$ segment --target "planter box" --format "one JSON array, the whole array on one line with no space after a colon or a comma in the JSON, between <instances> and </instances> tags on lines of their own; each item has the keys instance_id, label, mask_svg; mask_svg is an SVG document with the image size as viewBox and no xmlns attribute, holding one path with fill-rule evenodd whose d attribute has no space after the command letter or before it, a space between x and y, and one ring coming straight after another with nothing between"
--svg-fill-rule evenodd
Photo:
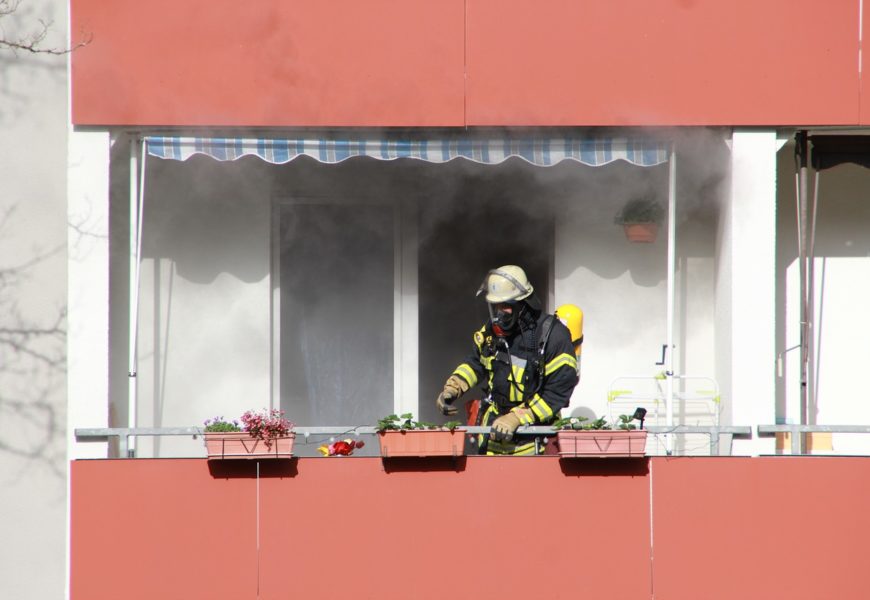
<instances>
[{"instance_id":1,"label":"planter box","mask_svg":"<svg viewBox=\"0 0 870 600\"><path fill-rule=\"evenodd\" d=\"M422 430L386 431L378 433L382 458L402 457L449 456L457 457L464 455L465 430L457 429L453 431L445 430Z\"/></svg>"},{"instance_id":2,"label":"planter box","mask_svg":"<svg viewBox=\"0 0 870 600\"><path fill-rule=\"evenodd\" d=\"M566 430L557 432L560 457L644 457L648 432L640 430Z\"/></svg>"},{"instance_id":3,"label":"planter box","mask_svg":"<svg viewBox=\"0 0 870 600\"><path fill-rule=\"evenodd\" d=\"M262 440L256 439L243 432L221 433L203 433L208 459L252 459L275 458L291 458L296 433L292 433L287 436L272 439L269 446Z\"/></svg>"}]
</instances>

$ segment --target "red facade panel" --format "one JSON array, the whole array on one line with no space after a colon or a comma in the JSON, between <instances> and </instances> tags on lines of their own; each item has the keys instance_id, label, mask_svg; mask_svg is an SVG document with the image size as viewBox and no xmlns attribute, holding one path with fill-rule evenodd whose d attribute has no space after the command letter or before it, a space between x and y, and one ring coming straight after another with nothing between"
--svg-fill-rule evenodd
<instances>
[{"instance_id":1,"label":"red facade panel","mask_svg":"<svg viewBox=\"0 0 870 600\"><path fill-rule=\"evenodd\" d=\"M467 116L469 125L812 125L855 124L858 120L858 3L809 0L736 0L709 2L694 0L538 0L468 0L468 75Z\"/></svg>"},{"instance_id":2,"label":"red facade panel","mask_svg":"<svg viewBox=\"0 0 870 600\"><path fill-rule=\"evenodd\" d=\"M865 539L870 533L870 516L865 505L870 494L870 459L851 457L780 457L749 459L712 458L653 460L655 596L675 600L754 598L818 599L822 598L857 599L869 596L865 585L856 574L866 571L867 559Z\"/></svg>"},{"instance_id":3,"label":"red facade panel","mask_svg":"<svg viewBox=\"0 0 870 600\"><path fill-rule=\"evenodd\" d=\"M868 102L858 70L859 3L794 0L703 2L696 0L539 0L384 0L315 2L259 0L256 10L243 10L231 0L156 0L146 3L129 0L72 0L72 31L93 35L92 43L72 54L72 117L76 125L272 127L294 126L707 125L855 125Z\"/></svg>"},{"instance_id":4,"label":"red facade panel","mask_svg":"<svg viewBox=\"0 0 870 600\"><path fill-rule=\"evenodd\" d=\"M72 31L93 35L92 43L75 51L72 57L72 120L78 125L223 126L380 126L387 125L454 126L463 124L463 0L333 0L325 2L258 0L255 7L228 0L153 0L145 3L137 0L71 0Z\"/></svg>"},{"instance_id":5,"label":"red facade panel","mask_svg":"<svg viewBox=\"0 0 870 600\"><path fill-rule=\"evenodd\" d=\"M585 598L640 598L650 593L649 568L625 577L625 564L648 564L649 540L648 481L645 461L562 466L557 459L470 458L455 472L449 459L436 464L443 468L434 471L430 463L388 465L386 473L379 459L299 461L297 481L263 480L261 518L270 531L261 538L261 590L271 591L263 599L282 598L278 591L292 579L294 589L312 591L322 588L325 576L341 582L341 590L355 590L357 597L387 600L442 600L446 598L538 598L576 600L580 580Z\"/></svg>"},{"instance_id":6,"label":"red facade panel","mask_svg":"<svg viewBox=\"0 0 870 600\"><path fill-rule=\"evenodd\" d=\"M78 461L71 465L71 597L78 600L120 598L133 600L163 598L249 598L257 583L256 536L256 491L253 479L222 479L210 477L204 459L194 469L190 461L165 460L161 461L116 460L112 461Z\"/></svg>"},{"instance_id":7,"label":"red facade panel","mask_svg":"<svg viewBox=\"0 0 870 600\"><path fill-rule=\"evenodd\" d=\"M259 480L255 461L208 462L202 459L76 461L72 463L71 600L182 598L263 598L350 596L354 598L407 599L525 597L565 598L674 599L788 598L798 600L866 598L864 541L870 534L870 515L865 506L870 490L870 457L675 458L562 460L549 456L528 458L505 457L383 463L378 458L300 459L289 461L261 461Z\"/></svg>"},{"instance_id":8,"label":"red facade panel","mask_svg":"<svg viewBox=\"0 0 870 600\"><path fill-rule=\"evenodd\" d=\"M578 581L590 598L649 598L649 486L647 461L596 460L564 465L555 457L522 459L471 457L463 461L433 459L385 465L377 458L305 459L261 462L259 486L253 460L209 465L206 460L151 460L77 461L72 463L72 600L152 600L156 598L251 598L271 599L348 597L387 600L460 598L539 597L544 589L548 599L576 599ZM626 565L643 565L626 577ZM236 558L243 559L240 568L230 564Z\"/></svg>"},{"instance_id":9,"label":"red facade panel","mask_svg":"<svg viewBox=\"0 0 870 600\"><path fill-rule=\"evenodd\" d=\"M860 125L870 125L870 76L864 75L865 65L870 66L870 61L865 56L866 52L862 48L860 59L859 76L860 86ZM863 45L866 44L870 37L870 15L865 15L861 24L861 33Z\"/></svg>"}]
</instances>

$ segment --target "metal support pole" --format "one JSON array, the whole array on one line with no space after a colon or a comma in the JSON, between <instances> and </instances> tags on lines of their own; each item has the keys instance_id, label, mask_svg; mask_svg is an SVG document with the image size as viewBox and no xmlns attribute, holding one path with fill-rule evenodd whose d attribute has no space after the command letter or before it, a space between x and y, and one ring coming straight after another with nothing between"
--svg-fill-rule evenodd
<instances>
[{"instance_id":1,"label":"metal support pole","mask_svg":"<svg viewBox=\"0 0 870 600\"><path fill-rule=\"evenodd\" d=\"M809 232L807 250L807 316L806 320L807 326L807 388L806 392L807 404L807 418L804 424L811 425L816 423L816 392L817 388L816 367L816 354L815 311L815 245L819 188L820 171L815 169L814 178L814 192L812 204L812 208L808 210L808 224ZM804 435L804 441L807 448L806 437L813 435L809 433Z\"/></svg>"},{"instance_id":2,"label":"metal support pole","mask_svg":"<svg viewBox=\"0 0 870 600\"><path fill-rule=\"evenodd\" d=\"M808 353L809 349L808 328L808 299L807 290L808 286L807 273L807 216L808 211L807 192L808 183L807 178L807 168L808 148L806 131L801 131L796 134L796 149L799 173L799 196L798 219L800 291L800 341L801 345L800 368L800 424L808 424ZM804 444L801 438L799 446L799 453ZM795 441L792 439L793 453ZM804 437L802 433L800 438Z\"/></svg>"},{"instance_id":3,"label":"metal support pole","mask_svg":"<svg viewBox=\"0 0 870 600\"><path fill-rule=\"evenodd\" d=\"M138 239L139 223L138 148L139 140L133 136L130 140L129 157L129 237L128 310L128 417L127 422L129 428L134 428L136 424L137 398L137 368L136 345L138 290ZM127 457L129 451L136 449L128 447L127 436L121 436L119 449L122 456Z\"/></svg>"},{"instance_id":4,"label":"metal support pole","mask_svg":"<svg viewBox=\"0 0 870 600\"><path fill-rule=\"evenodd\" d=\"M667 288L667 344L665 360L666 406L666 423L668 427L673 427L674 423L674 351L674 332L675 276L676 262L675 253L676 231L676 163L675 144L672 142L669 159L668 209ZM670 455L673 451L673 436L668 434L665 440L666 452Z\"/></svg>"},{"instance_id":5,"label":"metal support pole","mask_svg":"<svg viewBox=\"0 0 870 600\"><path fill-rule=\"evenodd\" d=\"M130 229L129 251L130 255L129 276L128 391L128 427L134 429L137 425L138 395L137 377L138 373L138 322L141 270L142 233L147 142L142 142L141 149L137 138L132 138L130 146ZM136 449L136 437L122 440L121 450L125 456L134 457ZM141 163L138 159L140 148L142 153Z\"/></svg>"}]
</instances>

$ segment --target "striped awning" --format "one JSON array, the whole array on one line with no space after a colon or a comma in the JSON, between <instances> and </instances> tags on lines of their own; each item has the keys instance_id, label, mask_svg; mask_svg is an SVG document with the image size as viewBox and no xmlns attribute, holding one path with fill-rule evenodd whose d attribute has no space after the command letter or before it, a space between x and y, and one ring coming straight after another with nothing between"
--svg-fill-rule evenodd
<instances>
[{"instance_id":1,"label":"striped awning","mask_svg":"<svg viewBox=\"0 0 870 600\"><path fill-rule=\"evenodd\" d=\"M165 159L185 160L198 153L223 161L235 160L245 156L256 156L270 163L284 164L300 156L307 156L324 163L337 163L353 157L368 157L380 160L391 160L406 158L441 163L460 158L484 164L498 164L514 156L537 166L551 166L565 160L571 160L590 166L599 166L622 160L635 165L648 167L668 162L668 144L656 140L609 137L550 138L540 137L519 139L515 138L383 139L312 139L160 137L152 136L145 138L149 155Z\"/></svg>"}]
</instances>

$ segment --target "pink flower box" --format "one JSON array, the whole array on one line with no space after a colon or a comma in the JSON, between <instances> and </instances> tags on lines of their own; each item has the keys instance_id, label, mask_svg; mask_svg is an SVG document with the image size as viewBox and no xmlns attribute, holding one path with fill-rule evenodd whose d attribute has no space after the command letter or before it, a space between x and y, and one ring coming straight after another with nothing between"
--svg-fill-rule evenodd
<instances>
[{"instance_id":1,"label":"pink flower box","mask_svg":"<svg viewBox=\"0 0 870 600\"><path fill-rule=\"evenodd\" d=\"M291 458L295 437L295 433L280 437L268 439L269 444L264 440L254 438L245 432L207 432L203 434L208 459L252 459L275 458Z\"/></svg>"},{"instance_id":2,"label":"pink flower box","mask_svg":"<svg viewBox=\"0 0 870 600\"><path fill-rule=\"evenodd\" d=\"M402 457L451 456L457 457L464 455L465 431L458 429L452 431L445 429L435 430L388 430L379 433L379 438L382 458Z\"/></svg>"},{"instance_id":3,"label":"pink flower box","mask_svg":"<svg viewBox=\"0 0 870 600\"><path fill-rule=\"evenodd\" d=\"M557 434L560 457L641 457L645 455L647 432L642 430L559 430Z\"/></svg>"}]
</instances>

